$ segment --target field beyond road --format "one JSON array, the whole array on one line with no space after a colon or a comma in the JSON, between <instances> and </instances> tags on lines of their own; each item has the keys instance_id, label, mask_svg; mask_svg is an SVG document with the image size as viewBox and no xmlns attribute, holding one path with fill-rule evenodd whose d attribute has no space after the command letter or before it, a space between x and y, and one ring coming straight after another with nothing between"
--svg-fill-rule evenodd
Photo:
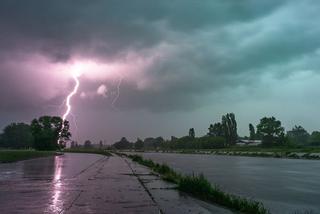
<instances>
[{"instance_id":1,"label":"field beyond road","mask_svg":"<svg viewBox=\"0 0 320 214\"><path fill-rule=\"evenodd\" d=\"M0 163L7 163L30 159L34 158L43 157L54 155L57 154L53 151L43 151L25 150L0 150Z\"/></svg>"}]
</instances>

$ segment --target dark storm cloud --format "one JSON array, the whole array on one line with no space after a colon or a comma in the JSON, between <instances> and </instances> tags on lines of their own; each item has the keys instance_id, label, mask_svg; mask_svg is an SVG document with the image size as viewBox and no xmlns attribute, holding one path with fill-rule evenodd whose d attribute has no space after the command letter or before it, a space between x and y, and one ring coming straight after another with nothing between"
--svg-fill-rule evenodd
<instances>
[{"instance_id":1,"label":"dark storm cloud","mask_svg":"<svg viewBox=\"0 0 320 214\"><path fill-rule=\"evenodd\" d=\"M280 76L286 76L298 69L311 69L315 64L307 64L302 61L307 58L316 58L319 46L318 13L319 5L318 1L282 1L274 0L258 1L252 0L238 1L212 0L200 1L190 0L158 1L142 0L138 1L100 0L89 1L85 0L57 0L53 1L37 0L20 1L16 0L1 0L0 5L0 56L0 68L1 76L0 93L2 101L0 108L35 106L57 100L57 95L44 102L42 97L37 95L37 89L22 90L23 87L12 87L23 83L29 72L22 66L13 70L3 66L8 58L18 59L22 56L34 53L45 55L53 62L66 62L75 55L97 58L103 61L119 61L131 50L143 55L165 43L170 46L169 56L155 61L145 74L153 87L142 89L132 80L124 80L118 105L122 109L143 108L155 111L191 110L206 103L200 97L210 93L219 93L223 88L249 84L256 81L266 72ZM100 101L96 101L95 106L104 108ZM292 66L293 61L300 62L298 66Z\"/></svg>"},{"instance_id":2,"label":"dark storm cloud","mask_svg":"<svg viewBox=\"0 0 320 214\"><path fill-rule=\"evenodd\" d=\"M142 0L128 3L123 1L102 0L88 1L82 0L70 1L61 0L51 1L33 0L28 1L6 0L0 2L0 20L2 32L1 37L1 49L22 48L39 50L50 54L54 57L65 59L76 48L89 46L96 41L102 41L104 45L96 47L93 52L115 55L119 52L132 48L151 47L166 38L155 23L163 21L168 24L169 30L188 32L212 25L216 26L223 25L233 22L245 21L259 17L269 13L280 4L276 0L258 4L251 0L237 3L222 1L166 1L154 1Z\"/></svg>"}]
</instances>

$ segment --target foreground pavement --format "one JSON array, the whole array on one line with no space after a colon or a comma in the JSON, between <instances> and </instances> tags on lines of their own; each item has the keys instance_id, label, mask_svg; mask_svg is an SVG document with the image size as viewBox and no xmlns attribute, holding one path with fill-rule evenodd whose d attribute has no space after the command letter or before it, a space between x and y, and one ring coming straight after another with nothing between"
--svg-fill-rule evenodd
<instances>
[{"instance_id":1,"label":"foreground pavement","mask_svg":"<svg viewBox=\"0 0 320 214\"><path fill-rule=\"evenodd\" d=\"M200 201L190 197L175 190L172 184L162 181L147 168L137 164L128 159L115 156L109 157L92 154L66 154L61 156L41 158L8 164L0 164L0 201L1 213L96 213L189 213L208 213L227 214L232 213L229 210Z\"/></svg>"}]
</instances>

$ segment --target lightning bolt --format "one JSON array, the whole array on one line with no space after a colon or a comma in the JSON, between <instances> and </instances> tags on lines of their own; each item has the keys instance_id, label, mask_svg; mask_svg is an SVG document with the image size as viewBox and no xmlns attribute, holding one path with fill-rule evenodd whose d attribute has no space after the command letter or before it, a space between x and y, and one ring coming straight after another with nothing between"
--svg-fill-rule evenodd
<instances>
[{"instance_id":1,"label":"lightning bolt","mask_svg":"<svg viewBox=\"0 0 320 214\"><path fill-rule=\"evenodd\" d=\"M71 98L77 93L80 83L78 79L78 75L74 73L73 75L72 75L75 82L75 84L74 88L71 93L70 92L66 99L66 105L67 109L65 113L64 113L62 117L63 121L65 120L70 113L72 107L70 103Z\"/></svg>"},{"instance_id":2,"label":"lightning bolt","mask_svg":"<svg viewBox=\"0 0 320 214\"><path fill-rule=\"evenodd\" d=\"M60 142L61 138L61 134L64 128L64 122L70 113L72 108L71 103L71 99L77 92L80 85L80 83L78 77L81 76L77 73L75 72L71 74L75 82L74 88L73 89L68 95L66 99L66 110L62 117L63 122L62 125L61 129L59 133L59 137L58 142Z\"/></svg>"},{"instance_id":3,"label":"lightning bolt","mask_svg":"<svg viewBox=\"0 0 320 214\"><path fill-rule=\"evenodd\" d=\"M117 85L117 93L115 97L112 102L112 106L116 111L117 109L117 107L116 109L115 104L118 99L120 95L120 88L123 78L124 77L120 77Z\"/></svg>"}]
</instances>

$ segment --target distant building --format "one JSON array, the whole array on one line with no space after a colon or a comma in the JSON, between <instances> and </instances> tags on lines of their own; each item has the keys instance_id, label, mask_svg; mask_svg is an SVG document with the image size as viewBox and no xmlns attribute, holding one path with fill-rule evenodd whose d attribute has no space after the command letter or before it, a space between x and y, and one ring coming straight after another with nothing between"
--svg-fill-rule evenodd
<instances>
[{"instance_id":1,"label":"distant building","mask_svg":"<svg viewBox=\"0 0 320 214\"><path fill-rule=\"evenodd\" d=\"M236 145L241 146L257 146L262 144L262 141L260 140L256 140L244 139L240 139L236 144Z\"/></svg>"}]
</instances>

